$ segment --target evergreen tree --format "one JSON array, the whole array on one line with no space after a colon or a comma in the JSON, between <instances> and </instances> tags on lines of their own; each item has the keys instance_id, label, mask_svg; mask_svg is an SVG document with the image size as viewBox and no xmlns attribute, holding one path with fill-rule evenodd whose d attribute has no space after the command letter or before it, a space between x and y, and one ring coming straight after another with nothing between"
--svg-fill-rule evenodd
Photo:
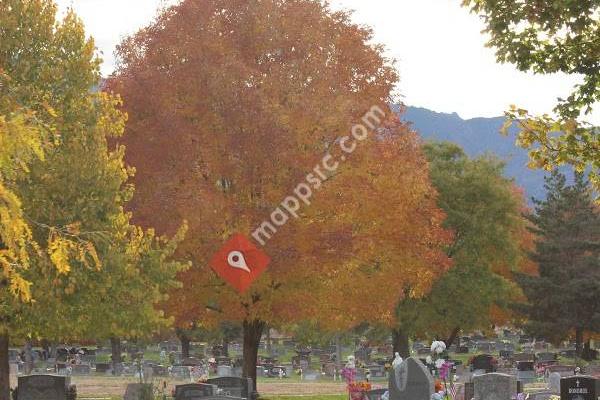
<instances>
[{"instance_id":1,"label":"evergreen tree","mask_svg":"<svg viewBox=\"0 0 600 400\"><path fill-rule=\"evenodd\" d=\"M528 217L532 224L531 230L537 237L531 259L538 264L539 272L536 276L528 275L519 275L517 280L528 300L528 304L523 304L519 307L529 318L528 327L532 334L541 335L557 342L575 333L577 352L581 354L584 334L600 331L600 226L600 212L594 202L593 193L587 180L580 174L576 174L574 184L567 185L565 175L555 172L546 179L547 200L534 200L535 212Z\"/></svg>"}]
</instances>

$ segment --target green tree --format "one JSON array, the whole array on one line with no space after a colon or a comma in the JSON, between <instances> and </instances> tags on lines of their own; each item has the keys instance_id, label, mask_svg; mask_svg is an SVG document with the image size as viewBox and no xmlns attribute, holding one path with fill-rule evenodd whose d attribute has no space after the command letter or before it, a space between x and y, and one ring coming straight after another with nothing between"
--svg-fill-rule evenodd
<instances>
[{"instance_id":1,"label":"green tree","mask_svg":"<svg viewBox=\"0 0 600 400\"><path fill-rule=\"evenodd\" d=\"M520 256L519 234L523 229L524 220L521 216L521 201L514 188L513 182L503 176L503 163L492 157L485 156L474 159L468 158L459 146L448 143L427 143L423 149L430 163L431 180L438 193L438 205L447 215L444 226L454 232L454 240L447 250L447 255L453 259L453 267L434 283L430 293L422 299L407 298L397 307L399 327L393 331L394 348L404 356L408 355L408 338L413 335L425 335L445 340L450 346L461 329L472 329L488 326L490 322L490 310L495 305L503 305L511 294L513 285L507 278L511 270L516 269Z\"/></svg>"},{"instance_id":2,"label":"green tree","mask_svg":"<svg viewBox=\"0 0 600 400\"><path fill-rule=\"evenodd\" d=\"M566 99L560 99L554 110L556 118L548 115L534 116L527 111L513 106L507 114L510 120L517 121L521 129L517 144L530 149L531 166L548 169L566 163L573 164L580 172L591 166L592 171L591 180L600 188L600 135L598 128L584 122L584 117L600 99L600 3L596 0L555 0L547 1L527 0L523 1L505 0L463 0L463 6L482 16L486 26L485 32L491 36L487 46L495 48L498 61L504 63L513 63L519 70L545 74L560 72L581 77L582 81Z\"/></svg>"},{"instance_id":3,"label":"green tree","mask_svg":"<svg viewBox=\"0 0 600 400\"><path fill-rule=\"evenodd\" d=\"M581 355L584 334L600 332L600 312L598 308L600 301L600 213L594 202L589 182L580 174L575 174L575 182L569 186L564 175L556 172L546 179L547 198L543 200L535 200L535 212L528 217L532 224L531 230L536 235L535 248L531 255L532 260L538 264L539 273L535 275L519 274L517 280L529 302L519 307L528 318L528 328L534 335L541 335L551 340L558 342L574 332L578 351Z\"/></svg>"}]
</instances>

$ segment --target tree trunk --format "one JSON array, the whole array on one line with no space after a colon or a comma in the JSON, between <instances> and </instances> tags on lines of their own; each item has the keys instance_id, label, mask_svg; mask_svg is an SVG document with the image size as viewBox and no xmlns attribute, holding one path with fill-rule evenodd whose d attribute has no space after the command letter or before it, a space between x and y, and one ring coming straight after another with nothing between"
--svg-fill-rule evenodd
<instances>
[{"instance_id":1,"label":"tree trunk","mask_svg":"<svg viewBox=\"0 0 600 400\"><path fill-rule=\"evenodd\" d=\"M32 373L33 371L34 366L33 353L33 348L32 344L30 340L27 340L25 345L24 348L24 360L25 374L28 375Z\"/></svg>"},{"instance_id":2,"label":"tree trunk","mask_svg":"<svg viewBox=\"0 0 600 400\"><path fill-rule=\"evenodd\" d=\"M222 343L223 349L223 356L228 357L229 357L229 340L227 339L223 339Z\"/></svg>"},{"instance_id":3,"label":"tree trunk","mask_svg":"<svg viewBox=\"0 0 600 400\"><path fill-rule=\"evenodd\" d=\"M10 400L10 376L9 353L9 341L8 332L5 331L0 334L0 400Z\"/></svg>"},{"instance_id":4,"label":"tree trunk","mask_svg":"<svg viewBox=\"0 0 600 400\"><path fill-rule=\"evenodd\" d=\"M268 327L265 328L266 332L266 349L267 353L269 356L270 358L273 354L272 347L272 342L270 332L271 329Z\"/></svg>"},{"instance_id":5,"label":"tree trunk","mask_svg":"<svg viewBox=\"0 0 600 400\"><path fill-rule=\"evenodd\" d=\"M250 321L246 320L243 323L243 376L252 379L255 392L257 389L256 371L258 352L260 341L265 325L265 321L255 320ZM248 395L252 398L251 394Z\"/></svg>"},{"instance_id":6,"label":"tree trunk","mask_svg":"<svg viewBox=\"0 0 600 400\"><path fill-rule=\"evenodd\" d=\"M455 327L448 338L445 343L448 350L448 352L451 345L452 345L458 336L460 329L459 327ZM458 343L457 347L459 345Z\"/></svg>"},{"instance_id":7,"label":"tree trunk","mask_svg":"<svg viewBox=\"0 0 600 400\"><path fill-rule=\"evenodd\" d=\"M408 334L400 328L392 330L392 336L393 348L394 356L397 351L401 357L406 358L410 357L409 342Z\"/></svg>"},{"instance_id":8,"label":"tree trunk","mask_svg":"<svg viewBox=\"0 0 600 400\"><path fill-rule=\"evenodd\" d=\"M591 361L593 360L592 353L591 344L591 340L589 337L584 343L582 355L582 358L586 361Z\"/></svg>"},{"instance_id":9,"label":"tree trunk","mask_svg":"<svg viewBox=\"0 0 600 400\"><path fill-rule=\"evenodd\" d=\"M122 355L121 344L120 338L116 337L110 337L111 346L112 368L113 375L121 375L121 365L122 361L121 356Z\"/></svg>"},{"instance_id":10,"label":"tree trunk","mask_svg":"<svg viewBox=\"0 0 600 400\"><path fill-rule=\"evenodd\" d=\"M583 348L582 346L583 344L583 328L578 327L577 329L576 327L576 351L578 356L581 357Z\"/></svg>"},{"instance_id":11,"label":"tree trunk","mask_svg":"<svg viewBox=\"0 0 600 400\"><path fill-rule=\"evenodd\" d=\"M335 335L335 344L336 350L335 354L336 360L336 367L338 371L341 371L342 367L342 352L341 337L339 333Z\"/></svg>"},{"instance_id":12,"label":"tree trunk","mask_svg":"<svg viewBox=\"0 0 600 400\"><path fill-rule=\"evenodd\" d=\"M181 342L182 353L182 357L185 358L189 358L190 356L190 339L186 334L182 333L181 333L179 337Z\"/></svg>"}]
</instances>

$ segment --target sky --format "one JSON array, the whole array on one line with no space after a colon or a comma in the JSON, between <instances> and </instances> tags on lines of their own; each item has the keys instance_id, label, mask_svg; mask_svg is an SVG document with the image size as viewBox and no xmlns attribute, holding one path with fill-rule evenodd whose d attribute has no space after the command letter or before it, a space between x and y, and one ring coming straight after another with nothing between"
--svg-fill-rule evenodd
<instances>
[{"instance_id":1,"label":"sky","mask_svg":"<svg viewBox=\"0 0 600 400\"><path fill-rule=\"evenodd\" d=\"M424 107L439 112L451 113L455 112L464 118L500 116L512 103L536 113L550 112L555 104L558 97L566 97L580 78L561 74L545 75L519 72L511 65L501 65L496 62L493 50L485 47L486 36L481 33L483 25L478 16L470 14L467 9L460 7L461 0L331 0L332 8L354 10L353 19L356 23L369 25L373 28L375 42L384 44L389 57L396 59L400 77L397 91L406 105ZM71 5L84 21L88 34L93 36L104 61L102 71L106 76L114 69L114 47L125 37L151 22L160 6L176 0L56 0L62 13ZM588 120L600 126L600 106L596 106Z\"/></svg>"}]
</instances>

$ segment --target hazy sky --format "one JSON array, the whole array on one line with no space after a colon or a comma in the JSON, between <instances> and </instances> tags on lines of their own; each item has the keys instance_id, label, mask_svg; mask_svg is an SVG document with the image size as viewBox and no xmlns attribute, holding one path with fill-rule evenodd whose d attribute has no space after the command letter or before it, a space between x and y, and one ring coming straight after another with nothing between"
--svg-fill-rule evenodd
<instances>
[{"instance_id":1,"label":"hazy sky","mask_svg":"<svg viewBox=\"0 0 600 400\"><path fill-rule=\"evenodd\" d=\"M469 14L467 10L460 7L461 0L331 0L332 6L337 9L342 8L355 10L354 21L374 27L376 41L385 44L389 56L396 59L401 79L398 89L406 104L425 107L441 112L456 112L464 118L483 116L499 116L511 104L516 104L537 113L551 111L558 97L566 97L578 78L558 74L554 75L539 76L518 72L513 66L497 64L492 50L484 47L486 37L481 34L483 26L477 16ZM84 22L88 33L94 37L104 59L103 73L108 74L113 70L113 50L120 40L150 22L161 4L173 0L56 0L63 11L69 6L73 6ZM600 107L596 106L591 121L600 125Z\"/></svg>"}]
</instances>

